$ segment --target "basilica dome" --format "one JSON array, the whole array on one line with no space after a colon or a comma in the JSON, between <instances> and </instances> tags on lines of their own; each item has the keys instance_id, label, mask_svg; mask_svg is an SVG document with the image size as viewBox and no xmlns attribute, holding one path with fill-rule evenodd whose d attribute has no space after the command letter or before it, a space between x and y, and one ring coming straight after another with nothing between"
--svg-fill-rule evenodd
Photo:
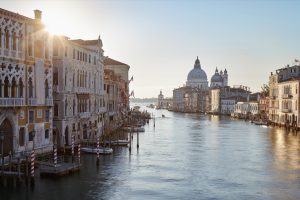
<instances>
[{"instance_id":1,"label":"basilica dome","mask_svg":"<svg viewBox=\"0 0 300 200\"><path fill-rule=\"evenodd\" d=\"M198 56L195 62L194 67L188 74L187 78L188 82L189 80L193 81L197 80L202 81L207 81L207 76L204 70L201 69L200 60L199 62Z\"/></svg>"},{"instance_id":2,"label":"basilica dome","mask_svg":"<svg viewBox=\"0 0 300 200\"><path fill-rule=\"evenodd\" d=\"M199 62L198 56L195 62L194 67L194 68L188 73L186 85L191 87L194 88L199 88L205 90L209 89L208 88L208 85L207 76L204 70L201 69L200 60Z\"/></svg>"}]
</instances>

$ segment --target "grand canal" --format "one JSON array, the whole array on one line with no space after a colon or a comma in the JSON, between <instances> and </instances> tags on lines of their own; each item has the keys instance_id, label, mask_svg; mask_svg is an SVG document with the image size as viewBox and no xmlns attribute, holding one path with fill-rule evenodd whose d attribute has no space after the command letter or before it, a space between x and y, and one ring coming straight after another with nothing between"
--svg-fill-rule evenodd
<instances>
[{"instance_id":1,"label":"grand canal","mask_svg":"<svg viewBox=\"0 0 300 200\"><path fill-rule=\"evenodd\" d=\"M136 150L136 134L134 138L134 147L130 155L128 148L116 148L114 155L101 157L100 167L96 167L96 157L92 155L86 155L82 158L83 168L79 173L57 179L44 179L37 178L35 189L26 189L24 185L16 189L0 188L0 199L41 199L45 200L66 199L221 199L233 200L238 199L300 199L300 153L299 136L285 133L282 129L276 129L254 125L248 122L230 119L226 117L210 116L191 114L173 113L163 110L147 109L156 115L156 125L154 129L152 121L145 126L146 132L140 134L140 149ZM162 118L163 113L166 117Z\"/></svg>"}]
</instances>

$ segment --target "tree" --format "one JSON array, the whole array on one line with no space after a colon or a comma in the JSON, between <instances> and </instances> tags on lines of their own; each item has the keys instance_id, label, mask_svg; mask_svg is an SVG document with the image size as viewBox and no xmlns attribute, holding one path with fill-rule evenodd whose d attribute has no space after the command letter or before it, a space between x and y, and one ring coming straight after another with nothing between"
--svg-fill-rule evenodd
<instances>
[{"instance_id":1,"label":"tree","mask_svg":"<svg viewBox=\"0 0 300 200\"><path fill-rule=\"evenodd\" d=\"M264 84L263 85L261 88L261 95L264 97L270 96L269 95L270 90L269 85L265 84Z\"/></svg>"}]
</instances>

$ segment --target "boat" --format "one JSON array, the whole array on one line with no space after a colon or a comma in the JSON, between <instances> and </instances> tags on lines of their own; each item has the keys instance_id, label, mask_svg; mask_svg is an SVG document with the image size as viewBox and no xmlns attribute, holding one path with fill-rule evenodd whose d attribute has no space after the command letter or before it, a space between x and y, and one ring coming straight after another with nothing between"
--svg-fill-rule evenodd
<instances>
[{"instance_id":1,"label":"boat","mask_svg":"<svg viewBox=\"0 0 300 200\"><path fill-rule=\"evenodd\" d=\"M145 129L142 127L134 127L133 130L133 132L138 132L136 131L141 132L145 132ZM124 127L123 130L127 131L131 131L133 129L130 127Z\"/></svg>"},{"instance_id":2,"label":"boat","mask_svg":"<svg viewBox=\"0 0 300 200\"><path fill-rule=\"evenodd\" d=\"M128 144L131 142L127 140L122 140L118 139L120 140L114 140L110 142L114 145L123 146L129 145Z\"/></svg>"},{"instance_id":3,"label":"boat","mask_svg":"<svg viewBox=\"0 0 300 200\"><path fill-rule=\"evenodd\" d=\"M82 150L80 151L87 153L97 154L97 148L93 147L84 147L80 149ZM100 147L99 150L99 154L103 154L108 155L106 154L111 154L113 153L113 149L111 148L104 147Z\"/></svg>"},{"instance_id":4,"label":"boat","mask_svg":"<svg viewBox=\"0 0 300 200\"><path fill-rule=\"evenodd\" d=\"M162 115L163 119L165 116L163 113Z\"/></svg>"}]
</instances>

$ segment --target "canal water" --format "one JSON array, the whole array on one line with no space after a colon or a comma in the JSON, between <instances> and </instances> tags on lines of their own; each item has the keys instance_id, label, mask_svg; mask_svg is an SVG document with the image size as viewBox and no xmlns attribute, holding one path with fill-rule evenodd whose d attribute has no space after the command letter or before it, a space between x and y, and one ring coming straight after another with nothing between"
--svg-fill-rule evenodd
<instances>
[{"instance_id":1,"label":"canal water","mask_svg":"<svg viewBox=\"0 0 300 200\"><path fill-rule=\"evenodd\" d=\"M147 109L156 116L155 129L152 121L145 126L146 132L140 134L140 149L136 150L136 135L134 135L134 146L130 155L128 148L124 147L116 148L112 156L102 156L100 160L100 166L96 168L96 155L83 155L82 162L83 166L80 172L69 176L56 179L37 178L35 189L26 188L24 185L16 189L0 188L0 199L35 199L48 200L64 199L183 199L212 199L216 200L253 199L281 199L300 199L300 144L299 136L285 133L282 129L277 129L254 125L248 122L237 120L233 120L227 117L209 116L194 114L173 113L164 110Z\"/></svg>"}]
</instances>

